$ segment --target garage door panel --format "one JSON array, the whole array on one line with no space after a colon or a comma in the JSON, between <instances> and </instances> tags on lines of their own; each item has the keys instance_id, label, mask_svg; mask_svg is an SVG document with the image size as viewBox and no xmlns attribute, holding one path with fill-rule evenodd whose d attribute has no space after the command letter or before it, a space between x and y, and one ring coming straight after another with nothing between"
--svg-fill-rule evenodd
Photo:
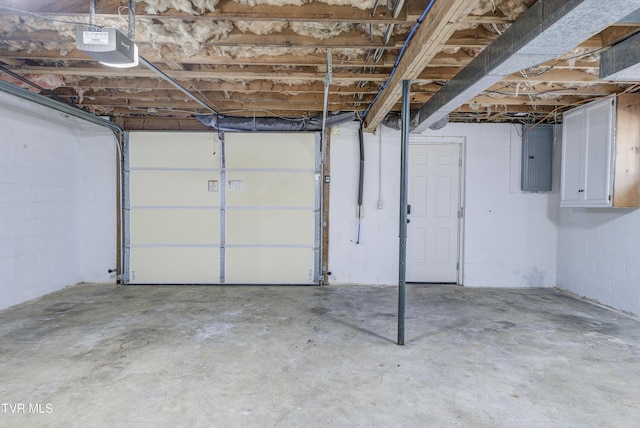
<instances>
[{"instance_id":1,"label":"garage door panel","mask_svg":"<svg viewBox=\"0 0 640 428\"><path fill-rule=\"evenodd\" d=\"M133 206L218 206L220 202L220 192L210 191L209 181L219 182L219 172L173 171L146 171L131 171L130 175L131 185L131 200Z\"/></svg>"},{"instance_id":2,"label":"garage door panel","mask_svg":"<svg viewBox=\"0 0 640 428\"><path fill-rule=\"evenodd\" d=\"M125 268L124 283L140 284L314 284L318 278L320 232L319 213L321 184L318 173L319 147L316 134L281 134L225 133L225 140L218 140L216 133L165 133L131 132L126 146L128 163L125 172L126 199L124 207L124 252Z\"/></svg>"},{"instance_id":3,"label":"garage door panel","mask_svg":"<svg viewBox=\"0 0 640 428\"><path fill-rule=\"evenodd\" d=\"M315 199L315 174L311 172L287 172L231 171L227 173L227 204L231 206L280 207L284 206L293 207L314 207Z\"/></svg>"},{"instance_id":4,"label":"garage door panel","mask_svg":"<svg viewBox=\"0 0 640 428\"><path fill-rule=\"evenodd\" d=\"M313 282L314 278L314 252L313 248L279 248L275 247L241 248L228 247L226 251L226 282L232 284L308 284Z\"/></svg>"},{"instance_id":5,"label":"garage door panel","mask_svg":"<svg viewBox=\"0 0 640 428\"><path fill-rule=\"evenodd\" d=\"M262 133L257 139L255 134L226 134L225 138L226 142L225 150L226 164L228 168L281 169L296 169L303 165L313 165L315 161L315 135L307 133L281 134ZM260 156L255 155L260 152Z\"/></svg>"},{"instance_id":6,"label":"garage door panel","mask_svg":"<svg viewBox=\"0 0 640 428\"><path fill-rule=\"evenodd\" d=\"M146 245L154 244L164 245L169 244L218 245L220 233L220 218L218 210L176 209L133 209L131 213L131 238L133 242Z\"/></svg>"},{"instance_id":7,"label":"garage door panel","mask_svg":"<svg viewBox=\"0 0 640 428\"><path fill-rule=\"evenodd\" d=\"M130 134L130 151L129 161L131 167L144 168L220 168L219 144L215 135L210 133L195 133L191 134L158 132L137 132Z\"/></svg>"},{"instance_id":8,"label":"garage door panel","mask_svg":"<svg viewBox=\"0 0 640 428\"><path fill-rule=\"evenodd\" d=\"M202 247L133 247L131 251L131 275L130 282L136 284L195 284L218 283L220 278L219 265L220 248Z\"/></svg>"},{"instance_id":9,"label":"garage door panel","mask_svg":"<svg viewBox=\"0 0 640 428\"><path fill-rule=\"evenodd\" d=\"M314 211L286 210L262 210L258 209L246 210L234 210L228 209L226 213L227 243L232 245L236 244L249 245L258 242L268 245L314 245ZM296 233L286 233L287 230L292 230Z\"/></svg>"}]
</instances>

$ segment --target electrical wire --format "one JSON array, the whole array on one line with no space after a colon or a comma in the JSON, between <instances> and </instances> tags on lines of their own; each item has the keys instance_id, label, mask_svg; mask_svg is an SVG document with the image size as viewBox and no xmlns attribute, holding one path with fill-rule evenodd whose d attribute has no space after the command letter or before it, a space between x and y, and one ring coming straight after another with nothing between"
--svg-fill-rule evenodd
<instances>
[{"instance_id":1,"label":"electrical wire","mask_svg":"<svg viewBox=\"0 0 640 428\"><path fill-rule=\"evenodd\" d=\"M550 93L566 91L577 91L579 88L574 87L570 88L563 88L553 89L545 91L533 93L524 93L521 95L525 95L538 96L545 95ZM518 96L518 94L503 92L496 90L485 90L484 93L491 93L506 96Z\"/></svg>"},{"instance_id":2,"label":"electrical wire","mask_svg":"<svg viewBox=\"0 0 640 428\"><path fill-rule=\"evenodd\" d=\"M431 0L417 21L412 28L400 51L392 69L388 78L367 108L363 114L362 119L364 120L370 110L386 87L388 86L395 73L407 47L409 43L413 37L416 31L427 15L435 2L435 0Z\"/></svg>"},{"instance_id":3,"label":"electrical wire","mask_svg":"<svg viewBox=\"0 0 640 428\"><path fill-rule=\"evenodd\" d=\"M555 114L560 110L581 105L589 102L598 100L606 98L612 95L605 95L582 100L566 105L559 106L554 109L541 119L528 129L523 135L524 136L533 129L544 122L550 117ZM635 84L630 86L618 94L624 94L636 91L640 88L640 84Z\"/></svg>"}]
</instances>

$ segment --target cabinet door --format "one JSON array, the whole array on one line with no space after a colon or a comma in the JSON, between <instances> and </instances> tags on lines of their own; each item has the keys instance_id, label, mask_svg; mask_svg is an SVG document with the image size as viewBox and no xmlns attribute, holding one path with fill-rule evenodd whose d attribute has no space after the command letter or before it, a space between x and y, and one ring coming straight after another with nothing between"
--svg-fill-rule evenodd
<instances>
[{"instance_id":1,"label":"cabinet door","mask_svg":"<svg viewBox=\"0 0 640 428\"><path fill-rule=\"evenodd\" d=\"M611 99L606 99L589 105L585 109L586 143L585 164L586 162L584 193L585 206L611 206L612 178L612 161L614 105L615 101Z\"/></svg>"},{"instance_id":2,"label":"cabinet door","mask_svg":"<svg viewBox=\"0 0 640 428\"><path fill-rule=\"evenodd\" d=\"M569 111L564 114L563 133L561 179L561 206L581 206L583 200L584 164L583 149L585 145L585 115L582 109Z\"/></svg>"}]
</instances>

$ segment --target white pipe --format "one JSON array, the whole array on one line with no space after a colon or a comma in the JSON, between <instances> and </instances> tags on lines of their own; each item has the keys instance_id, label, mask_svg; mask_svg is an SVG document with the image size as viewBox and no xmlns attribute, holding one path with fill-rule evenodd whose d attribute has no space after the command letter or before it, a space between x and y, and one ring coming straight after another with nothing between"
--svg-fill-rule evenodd
<instances>
[{"instance_id":1,"label":"white pipe","mask_svg":"<svg viewBox=\"0 0 640 428\"><path fill-rule=\"evenodd\" d=\"M379 197L377 205L378 209L384 209L383 194L383 169L382 164L383 166L382 157L382 125L378 125L379 147Z\"/></svg>"}]
</instances>

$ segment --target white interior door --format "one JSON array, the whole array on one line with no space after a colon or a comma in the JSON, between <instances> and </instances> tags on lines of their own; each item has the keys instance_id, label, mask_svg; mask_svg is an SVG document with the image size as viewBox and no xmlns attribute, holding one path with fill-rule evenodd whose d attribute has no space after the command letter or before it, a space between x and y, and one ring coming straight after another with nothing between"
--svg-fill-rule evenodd
<instances>
[{"instance_id":1,"label":"white interior door","mask_svg":"<svg viewBox=\"0 0 640 428\"><path fill-rule=\"evenodd\" d=\"M461 145L456 143L430 144L409 144L408 203L410 207L409 221L407 235L407 265L406 278L407 282L437 283L458 283L459 241L459 215L460 205Z\"/></svg>"}]
</instances>

